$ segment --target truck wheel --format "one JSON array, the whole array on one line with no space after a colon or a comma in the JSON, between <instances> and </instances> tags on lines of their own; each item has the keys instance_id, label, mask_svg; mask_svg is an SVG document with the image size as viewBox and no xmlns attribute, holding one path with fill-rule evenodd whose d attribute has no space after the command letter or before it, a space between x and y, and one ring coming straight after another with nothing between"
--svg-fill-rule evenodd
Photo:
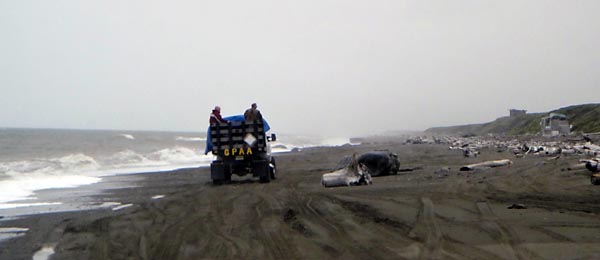
<instances>
[{"instance_id":1,"label":"truck wheel","mask_svg":"<svg viewBox=\"0 0 600 260\"><path fill-rule=\"evenodd\" d=\"M269 183L271 179L270 176L271 178L270 174L267 174L264 176L259 177L259 181L262 183Z\"/></svg>"},{"instance_id":2,"label":"truck wheel","mask_svg":"<svg viewBox=\"0 0 600 260\"><path fill-rule=\"evenodd\" d=\"M225 183L230 183L231 181L231 166L226 164L221 164L219 165L215 164L214 167L211 164L211 176L213 184L214 185L221 185Z\"/></svg>"},{"instance_id":3,"label":"truck wheel","mask_svg":"<svg viewBox=\"0 0 600 260\"><path fill-rule=\"evenodd\" d=\"M271 180L271 176L270 169L268 168L266 169L263 170L266 171L266 172L259 177L259 181L262 183L269 183ZM268 167L268 165L266 166Z\"/></svg>"},{"instance_id":4,"label":"truck wheel","mask_svg":"<svg viewBox=\"0 0 600 260\"><path fill-rule=\"evenodd\" d=\"M231 183L232 172L231 171L231 166L226 164L224 174L224 178L223 182L228 184Z\"/></svg>"},{"instance_id":5,"label":"truck wheel","mask_svg":"<svg viewBox=\"0 0 600 260\"><path fill-rule=\"evenodd\" d=\"M270 165L269 170L271 179L276 179L276 175L275 177L276 171L276 165L275 158L271 157Z\"/></svg>"}]
</instances>

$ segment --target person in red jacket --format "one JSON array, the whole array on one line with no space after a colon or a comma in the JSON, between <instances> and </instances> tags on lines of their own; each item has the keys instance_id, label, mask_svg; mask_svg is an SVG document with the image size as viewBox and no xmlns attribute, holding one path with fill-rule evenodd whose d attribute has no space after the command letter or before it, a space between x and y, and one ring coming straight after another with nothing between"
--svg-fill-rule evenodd
<instances>
[{"instance_id":1,"label":"person in red jacket","mask_svg":"<svg viewBox=\"0 0 600 260\"><path fill-rule=\"evenodd\" d=\"M215 106L215 107L212 111L211 115L210 116L210 121L209 119L210 124L224 123L228 123L228 121L223 119L220 113L221 109L219 106Z\"/></svg>"}]
</instances>

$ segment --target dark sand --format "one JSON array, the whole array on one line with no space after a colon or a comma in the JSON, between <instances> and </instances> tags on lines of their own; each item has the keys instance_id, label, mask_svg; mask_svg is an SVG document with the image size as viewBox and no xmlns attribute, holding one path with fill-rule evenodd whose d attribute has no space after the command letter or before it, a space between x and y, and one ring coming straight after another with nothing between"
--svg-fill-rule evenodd
<instances>
[{"instance_id":1,"label":"dark sand","mask_svg":"<svg viewBox=\"0 0 600 260\"><path fill-rule=\"evenodd\" d=\"M583 157L575 156L550 160L546 157L528 156L517 160L511 153L484 149L479 158L463 158L461 151L449 151L445 145L405 145L393 142L332 148L318 148L278 155L278 179L268 184L262 184L249 178L238 178L230 185L214 186L210 183L208 168L178 170L171 172L130 176L138 187L112 189L94 198L100 201L118 201L134 205L118 211L100 210L40 215L14 221L5 225L31 228L27 235L0 243L0 259L28 259L46 243L57 243L53 259L437 259L600 259L600 186L591 186L587 170L564 170ZM373 179L373 184L368 186L325 188L320 185L321 176L332 169L343 156L376 149L388 149L398 154L403 168L421 166L418 170ZM511 166L472 172L459 172L459 166L494 159L511 159L515 163ZM511 204L524 204L527 209L507 209ZM163 199L151 200L154 195L166 195Z\"/></svg>"}]
</instances>

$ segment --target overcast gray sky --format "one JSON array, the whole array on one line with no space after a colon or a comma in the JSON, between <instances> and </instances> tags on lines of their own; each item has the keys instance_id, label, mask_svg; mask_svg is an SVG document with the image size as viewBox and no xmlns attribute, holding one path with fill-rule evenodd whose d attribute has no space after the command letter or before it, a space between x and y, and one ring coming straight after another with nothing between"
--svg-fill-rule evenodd
<instances>
[{"instance_id":1,"label":"overcast gray sky","mask_svg":"<svg viewBox=\"0 0 600 260\"><path fill-rule=\"evenodd\" d=\"M517 0L513 1L332 0L176 1L120 0L84 1L0 0L0 126L70 128L205 131L212 106L220 104L224 115L241 114L254 101L277 133L320 133L346 136L401 129L423 129L433 126L486 122L508 114L509 107L539 112L574 104L599 102L600 68L600 1Z\"/></svg>"}]
</instances>

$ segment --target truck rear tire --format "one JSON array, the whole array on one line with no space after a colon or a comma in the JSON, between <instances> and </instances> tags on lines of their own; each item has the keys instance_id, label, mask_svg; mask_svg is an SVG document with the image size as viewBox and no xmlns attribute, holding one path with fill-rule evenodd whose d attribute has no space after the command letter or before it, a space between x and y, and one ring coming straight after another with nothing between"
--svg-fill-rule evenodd
<instances>
[{"instance_id":1,"label":"truck rear tire","mask_svg":"<svg viewBox=\"0 0 600 260\"><path fill-rule=\"evenodd\" d=\"M224 163L219 161L214 161L216 162L211 163L211 178L214 185L220 185L224 183L228 183L231 182L231 172L230 165Z\"/></svg>"},{"instance_id":2,"label":"truck rear tire","mask_svg":"<svg viewBox=\"0 0 600 260\"><path fill-rule=\"evenodd\" d=\"M260 176L259 179L260 183L269 183L271 179L270 176L271 178L270 174L266 174L265 176Z\"/></svg>"},{"instance_id":3,"label":"truck rear tire","mask_svg":"<svg viewBox=\"0 0 600 260\"><path fill-rule=\"evenodd\" d=\"M253 175L259 177L260 182L262 183L266 183L270 182L271 178L270 170L269 167L269 163L268 161L264 159L259 159L261 160L255 160L253 163L252 167Z\"/></svg>"}]
</instances>

